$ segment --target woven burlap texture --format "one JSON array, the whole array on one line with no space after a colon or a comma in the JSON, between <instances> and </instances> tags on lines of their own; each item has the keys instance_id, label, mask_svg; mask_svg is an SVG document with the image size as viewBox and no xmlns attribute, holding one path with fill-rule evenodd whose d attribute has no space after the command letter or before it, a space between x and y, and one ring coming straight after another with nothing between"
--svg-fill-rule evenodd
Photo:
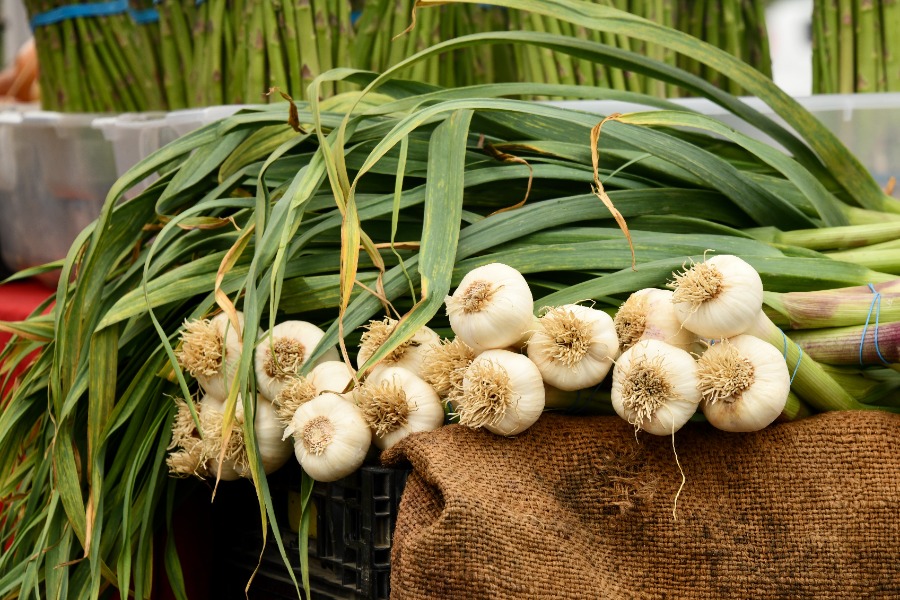
<instances>
[{"instance_id":1,"label":"woven burlap texture","mask_svg":"<svg viewBox=\"0 0 900 600\"><path fill-rule=\"evenodd\" d=\"M703 424L690 424L675 435L675 448L686 479L673 517L676 495L682 480L669 437L652 437L613 417L570 417L547 414L521 436L509 439L453 425L431 433L413 435L383 456L386 463L410 462L413 468L401 501L392 547L391 599L398 600L483 598L502 599L663 598L667 599L784 598L900 598L900 416L873 412L828 413L750 434L723 433Z\"/></svg>"}]
</instances>

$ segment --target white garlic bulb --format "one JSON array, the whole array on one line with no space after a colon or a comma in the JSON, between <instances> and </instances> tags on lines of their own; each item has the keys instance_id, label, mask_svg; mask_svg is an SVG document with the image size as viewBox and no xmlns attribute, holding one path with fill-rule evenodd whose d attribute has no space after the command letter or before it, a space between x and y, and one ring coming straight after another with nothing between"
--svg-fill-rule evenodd
<instances>
[{"instance_id":1,"label":"white garlic bulb","mask_svg":"<svg viewBox=\"0 0 900 600\"><path fill-rule=\"evenodd\" d=\"M257 387L260 393L268 399L274 399L292 376L296 376L325 334L323 330L308 321L290 320L275 325L261 340L256 348L254 360ZM316 363L339 360L340 356L336 347L330 347Z\"/></svg>"},{"instance_id":2,"label":"white garlic bulb","mask_svg":"<svg viewBox=\"0 0 900 600\"><path fill-rule=\"evenodd\" d=\"M339 394L343 394L354 380L355 373L345 362L338 360L332 360L319 363L309 374L307 378L314 387L317 393L331 392Z\"/></svg>"},{"instance_id":3,"label":"white garlic bulb","mask_svg":"<svg viewBox=\"0 0 900 600\"><path fill-rule=\"evenodd\" d=\"M761 430L774 421L784 409L790 389L790 377L787 365L781 352L766 342L750 335L739 335L712 345L698 360L698 386L702 396L701 408L708 421L714 426L725 431L744 432Z\"/></svg>"},{"instance_id":4,"label":"white garlic bulb","mask_svg":"<svg viewBox=\"0 0 900 600\"><path fill-rule=\"evenodd\" d=\"M614 368L611 391L612 404L617 414L634 426L655 435L670 435L681 428L696 411L700 400L700 393L697 387L697 364L688 352L653 339L639 341L619 357Z\"/></svg>"},{"instance_id":5,"label":"white garlic bulb","mask_svg":"<svg viewBox=\"0 0 900 600\"><path fill-rule=\"evenodd\" d=\"M361 466L371 444L372 434L358 407L335 393L324 393L301 405L294 414L291 424L285 431L285 436L293 435L295 456L306 473L316 481L326 482L335 481L349 475Z\"/></svg>"},{"instance_id":6,"label":"white garlic bulb","mask_svg":"<svg viewBox=\"0 0 900 600\"><path fill-rule=\"evenodd\" d=\"M506 350L486 350L477 356L465 371L462 384L462 392L455 401L460 424L474 428L483 427L496 434L510 436L520 433L536 422L545 407L545 390L541 374L536 365L526 356Z\"/></svg>"},{"instance_id":7,"label":"white garlic bulb","mask_svg":"<svg viewBox=\"0 0 900 600\"><path fill-rule=\"evenodd\" d=\"M703 338L712 340L735 336L746 331L754 322L762 306L763 290L761 278L755 269L741 258L731 255L718 255L696 264L684 272L674 274L675 280L669 285L674 288L673 300L676 314L684 327Z\"/></svg>"},{"instance_id":8,"label":"white garlic bulb","mask_svg":"<svg viewBox=\"0 0 900 600\"><path fill-rule=\"evenodd\" d=\"M653 288L644 288L631 294L618 310L614 319L616 331L622 350L626 350L641 339L656 339L690 352L696 349L697 336L682 325L675 312L672 291Z\"/></svg>"},{"instance_id":9,"label":"white garlic bulb","mask_svg":"<svg viewBox=\"0 0 900 600\"><path fill-rule=\"evenodd\" d=\"M176 356L180 365L196 379L205 393L223 401L227 396L241 358L244 329L244 315L238 310L237 317L240 330L236 330L226 313L220 313L213 318L189 321L185 322L181 347ZM253 336L254 341L259 335L258 329Z\"/></svg>"},{"instance_id":10,"label":"white garlic bulb","mask_svg":"<svg viewBox=\"0 0 900 600\"><path fill-rule=\"evenodd\" d=\"M539 369L544 382L561 390L570 391L585 389L598 384L606 377L619 350L619 346L613 319L603 311L580 305L571 304L552 308L539 319L539 326L530 339L527 346L527 355Z\"/></svg>"},{"instance_id":11,"label":"white garlic bulb","mask_svg":"<svg viewBox=\"0 0 900 600\"><path fill-rule=\"evenodd\" d=\"M488 349L497 349L515 345L533 325L533 298L527 282L519 271L501 263L492 263L474 269L465 275L454 293L445 299L450 325L457 336L478 353Z\"/></svg>"},{"instance_id":12,"label":"white garlic bulb","mask_svg":"<svg viewBox=\"0 0 900 600\"><path fill-rule=\"evenodd\" d=\"M267 400L259 399L255 407L254 431L264 472L268 474L273 472L285 464L291 455L291 443L283 441L283 427L277 417L275 409ZM203 429L203 441L205 449L204 459L209 461L207 469L214 477L218 471L220 455L224 439L223 426L225 403L207 394L200 402L200 422ZM231 431L222 463L221 480L234 480L242 477L250 478L251 474L242 426L245 420L242 399L238 397Z\"/></svg>"},{"instance_id":13,"label":"white garlic bulb","mask_svg":"<svg viewBox=\"0 0 900 600\"><path fill-rule=\"evenodd\" d=\"M376 368L397 367L405 368L415 374L420 375L423 362L429 349L439 346L440 338L434 331L424 325L408 340L402 343L385 357ZM384 343L397 326L399 321L386 317L381 321L370 321L366 332L362 334L360 347L357 357L357 368L361 367Z\"/></svg>"},{"instance_id":14,"label":"white garlic bulb","mask_svg":"<svg viewBox=\"0 0 900 600\"><path fill-rule=\"evenodd\" d=\"M444 412L439 396L431 386L415 374L401 367L387 367L373 374L354 393L354 398L370 428L374 434L373 443L381 449L387 449L412 433L437 430L444 422Z\"/></svg>"}]
</instances>

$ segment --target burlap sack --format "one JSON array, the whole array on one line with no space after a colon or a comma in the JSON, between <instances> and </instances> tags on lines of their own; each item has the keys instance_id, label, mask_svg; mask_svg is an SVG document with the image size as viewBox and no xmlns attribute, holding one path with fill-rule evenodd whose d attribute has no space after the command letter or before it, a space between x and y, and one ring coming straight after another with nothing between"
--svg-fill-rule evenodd
<instances>
[{"instance_id":1,"label":"burlap sack","mask_svg":"<svg viewBox=\"0 0 900 600\"><path fill-rule=\"evenodd\" d=\"M900 598L900 416L887 413L829 413L795 423L776 425L756 434L728 434L703 425L689 425L675 435L675 446L686 480L673 517L676 494L682 481L669 438L638 434L619 418L544 416L534 427L513 440L457 426L411 437L383 457L390 463L409 461L414 469L404 493L393 540L391 598L396 600L486 598L664 598L668 599L779 598Z\"/></svg>"}]
</instances>

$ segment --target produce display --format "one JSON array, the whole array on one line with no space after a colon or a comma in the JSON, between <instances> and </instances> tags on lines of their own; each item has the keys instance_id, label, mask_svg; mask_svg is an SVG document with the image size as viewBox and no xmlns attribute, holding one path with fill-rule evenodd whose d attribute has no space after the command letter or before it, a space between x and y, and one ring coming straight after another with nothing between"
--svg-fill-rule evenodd
<instances>
[{"instance_id":1,"label":"produce display","mask_svg":"<svg viewBox=\"0 0 900 600\"><path fill-rule=\"evenodd\" d=\"M900 91L900 55L894 42L900 34L900 7L895 0L815 0L813 5L812 32L813 56L813 93L840 93L895 92Z\"/></svg>"},{"instance_id":2,"label":"produce display","mask_svg":"<svg viewBox=\"0 0 900 600\"><path fill-rule=\"evenodd\" d=\"M417 12L416 26L410 29L415 3L411 0L377 0L365 3L346 0L209 0L123 1L116 10L100 3L58 3L41 0L26 0L42 64L40 79L44 109L68 112L125 112L171 110L209 105L256 103L282 99L268 90L275 87L298 100L306 99L307 88L316 76L334 67L351 67L379 72L439 40L491 31L524 30L553 35L577 36L629 51L640 52L674 65L677 54L661 45L632 40L623 35L603 34L550 15L503 10L483 4L450 5ZM447 87L517 81L596 86L660 95L678 95L678 88L636 71L584 60L544 47L485 44L465 47L417 63L401 74L405 78ZM762 2L700 2L690 7L673 1L603 0L599 2L686 31L734 54L766 73L771 73ZM730 85L714 68L704 67L700 62L687 60L680 66L717 84ZM325 97L356 88L345 80L323 81L316 88ZM734 34L720 37L719 30L726 25ZM567 92L555 97L573 97Z\"/></svg>"},{"instance_id":3,"label":"produce display","mask_svg":"<svg viewBox=\"0 0 900 600\"><path fill-rule=\"evenodd\" d=\"M369 451L452 421L511 437L533 425L546 409L620 415L637 429L677 439L677 429L691 418L731 431L746 431L828 410L898 410L897 302L900 202L886 194L835 136L755 68L686 34L607 6L579 0L496 0L492 4L666 47L721 74L772 107L787 127L755 111L732 94L663 59L560 33L489 31L442 42L402 60L383 74L351 69L330 70L312 81L308 102L252 106L176 140L133 167L112 187L100 217L77 239L64 263L53 306L19 323L0 323L15 338L0 354L5 374L32 360L0 414L0 544L0 596L97 598L115 589L149 597L156 533L169 530L180 499L199 484L223 493L229 479L249 478L257 490L264 537L288 560L280 529L266 475L294 456L303 468L300 560L304 564L312 480L332 481L356 470ZM709 99L778 142L778 148L648 94L592 86L515 82L448 88L402 78L404 72L450 51L501 44L518 51L546 47L587 62L635 72ZM602 116L511 97L524 96L612 99L645 105L648 112ZM170 534L161 553L175 596L184 597L184 574ZM155 172L160 178L128 202L118 202L130 188ZM321 100L321 85L362 88ZM850 339L859 361L834 360ZM420 17L447 0L419 0Z\"/></svg>"}]
</instances>

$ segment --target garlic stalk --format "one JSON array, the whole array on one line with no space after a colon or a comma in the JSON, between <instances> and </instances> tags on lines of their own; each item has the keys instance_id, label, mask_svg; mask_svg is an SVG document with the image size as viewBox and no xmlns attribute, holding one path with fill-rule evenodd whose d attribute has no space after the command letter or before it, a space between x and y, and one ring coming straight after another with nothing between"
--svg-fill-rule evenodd
<instances>
[{"instance_id":1,"label":"garlic stalk","mask_svg":"<svg viewBox=\"0 0 900 600\"><path fill-rule=\"evenodd\" d=\"M697 387L697 365L688 352L657 340L640 340L618 358L613 371L611 398L616 413L638 429L642 429L654 435L670 435L679 430L697 410L701 395Z\"/></svg>"},{"instance_id":2,"label":"garlic stalk","mask_svg":"<svg viewBox=\"0 0 900 600\"><path fill-rule=\"evenodd\" d=\"M254 364L257 387L260 393L268 399L273 400L287 383L290 377L298 375L307 358L314 350L324 336L324 331L315 325L306 321L290 320L275 325L263 338L256 348ZM336 361L341 358L335 346L326 351L317 363L331 360Z\"/></svg>"},{"instance_id":3,"label":"garlic stalk","mask_svg":"<svg viewBox=\"0 0 900 600\"><path fill-rule=\"evenodd\" d=\"M449 402L453 402L454 397L460 393L464 374L466 369L475 357L475 351L458 337L451 340L443 340L440 346L431 348L426 354L421 371L422 377L428 384L432 386L439 396Z\"/></svg>"},{"instance_id":4,"label":"garlic stalk","mask_svg":"<svg viewBox=\"0 0 900 600\"><path fill-rule=\"evenodd\" d=\"M731 255L717 255L693 265L682 273L674 273L674 281L668 285L674 289L673 299L676 315L686 329L706 339L719 339L734 336L744 332L751 326L762 306L763 288L759 274L753 267L739 257Z\"/></svg>"},{"instance_id":5,"label":"garlic stalk","mask_svg":"<svg viewBox=\"0 0 900 600\"><path fill-rule=\"evenodd\" d=\"M176 356L180 365L196 379L206 394L221 400L225 399L241 357L244 322L243 313L237 313L240 330L236 330L225 313L221 313L210 319L193 320L185 322L184 330L181 336L181 347Z\"/></svg>"},{"instance_id":6,"label":"garlic stalk","mask_svg":"<svg viewBox=\"0 0 900 600\"><path fill-rule=\"evenodd\" d=\"M672 291L653 288L644 288L631 294L616 313L614 320L616 332L623 352L639 341L643 339L656 339L690 352L697 341L697 336L682 325L675 312Z\"/></svg>"},{"instance_id":7,"label":"garlic stalk","mask_svg":"<svg viewBox=\"0 0 900 600\"><path fill-rule=\"evenodd\" d=\"M408 340L402 343L385 357L376 368L393 367L402 367L419 376L427 351L440 344L440 338L434 331L427 327L422 327ZM360 347L357 357L357 368L361 367L389 337L400 322L389 317L385 317L382 321L371 320L366 331L361 336Z\"/></svg>"},{"instance_id":8,"label":"garlic stalk","mask_svg":"<svg viewBox=\"0 0 900 600\"><path fill-rule=\"evenodd\" d=\"M373 374L354 393L355 400L374 435L373 441L376 446L383 450L391 447L412 433L437 430L444 422L444 411L438 395L432 387L422 379L410 371L401 367L388 367Z\"/></svg>"},{"instance_id":9,"label":"garlic stalk","mask_svg":"<svg viewBox=\"0 0 900 600\"><path fill-rule=\"evenodd\" d=\"M599 384L607 375L619 350L619 344L613 319L605 312L581 305L570 304L549 309L539 320L539 326L528 341L527 354L539 370L544 382L561 390L570 391L585 389Z\"/></svg>"},{"instance_id":10,"label":"garlic stalk","mask_svg":"<svg viewBox=\"0 0 900 600\"><path fill-rule=\"evenodd\" d=\"M698 388L702 397L701 408L708 421L719 429L734 432L745 432L761 430L774 421L782 412L785 407L790 389L790 375L782 354L768 343L749 335L739 335L718 342L708 348L697 362Z\"/></svg>"},{"instance_id":11,"label":"garlic stalk","mask_svg":"<svg viewBox=\"0 0 900 600\"><path fill-rule=\"evenodd\" d=\"M466 274L453 294L445 299L450 325L457 336L478 353L488 349L497 349L515 345L533 325L533 297L525 278L515 269L501 263L492 263L474 269Z\"/></svg>"},{"instance_id":12,"label":"garlic stalk","mask_svg":"<svg viewBox=\"0 0 900 600\"><path fill-rule=\"evenodd\" d=\"M516 435L531 426L540 417L545 405L545 390L541 374L536 365L526 356L506 350L487 350L478 355L465 371L462 384L462 392L457 401L457 412L460 424L475 428L483 427L496 434L508 436Z\"/></svg>"},{"instance_id":13,"label":"garlic stalk","mask_svg":"<svg viewBox=\"0 0 900 600\"><path fill-rule=\"evenodd\" d=\"M324 393L303 404L297 409L289 426L285 431L285 437L293 435L295 456L306 473L316 481L331 482L349 475L361 466L371 444L372 434L358 407L335 393Z\"/></svg>"},{"instance_id":14,"label":"garlic stalk","mask_svg":"<svg viewBox=\"0 0 900 600\"><path fill-rule=\"evenodd\" d=\"M273 401L279 419L285 427L289 425L297 408L321 393L330 392L342 395L354 380L354 372L342 361L325 361L318 364L306 377L300 376L295 376L288 379Z\"/></svg>"}]
</instances>

